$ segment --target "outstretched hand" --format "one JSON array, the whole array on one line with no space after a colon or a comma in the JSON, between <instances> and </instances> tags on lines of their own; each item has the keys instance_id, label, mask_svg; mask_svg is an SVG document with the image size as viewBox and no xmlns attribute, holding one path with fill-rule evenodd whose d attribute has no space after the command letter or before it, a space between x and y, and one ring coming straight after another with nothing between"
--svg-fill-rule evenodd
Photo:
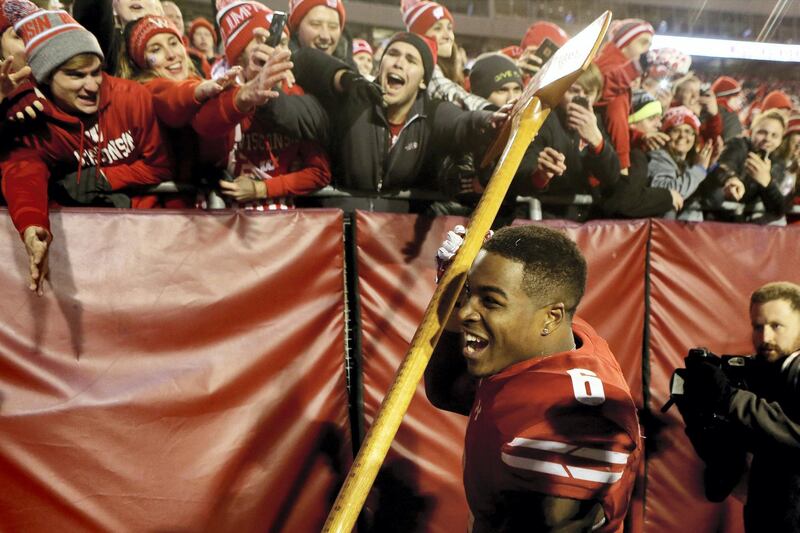
<instances>
[{"instance_id":1,"label":"outstretched hand","mask_svg":"<svg viewBox=\"0 0 800 533\"><path fill-rule=\"evenodd\" d=\"M237 77L242 71L242 67L236 66L228 70L219 78L211 80L205 80L197 85L194 96L196 101L202 103L216 96L226 89L232 86L236 83Z\"/></svg>"},{"instance_id":2,"label":"outstretched hand","mask_svg":"<svg viewBox=\"0 0 800 533\"><path fill-rule=\"evenodd\" d=\"M357 98L361 100L368 100L378 106L385 106L383 99L384 93L380 85L367 79L354 71L348 70L343 70L338 82L343 93L354 93L358 95Z\"/></svg>"},{"instance_id":3,"label":"outstretched hand","mask_svg":"<svg viewBox=\"0 0 800 533\"><path fill-rule=\"evenodd\" d=\"M44 282L49 272L48 259L49 245L52 240L52 236L48 230L40 226L28 226L23 233L23 239L29 259L29 289L42 297L44 286Z\"/></svg>"},{"instance_id":4,"label":"outstretched hand","mask_svg":"<svg viewBox=\"0 0 800 533\"><path fill-rule=\"evenodd\" d=\"M499 129L509 118L518 98L515 98L504 105L499 109L491 114L489 118L489 122L492 128Z\"/></svg>"},{"instance_id":5,"label":"outstretched hand","mask_svg":"<svg viewBox=\"0 0 800 533\"><path fill-rule=\"evenodd\" d=\"M283 81L289 79L294 64L290 61L291 53L288 51L275 51L269 58L263 66L256 77L246 83L238 92L236 98L236 107L243 112L249 112L262 105L272 98L276 98L279 94L274 88Z\"/></svg>"}]
</instances>

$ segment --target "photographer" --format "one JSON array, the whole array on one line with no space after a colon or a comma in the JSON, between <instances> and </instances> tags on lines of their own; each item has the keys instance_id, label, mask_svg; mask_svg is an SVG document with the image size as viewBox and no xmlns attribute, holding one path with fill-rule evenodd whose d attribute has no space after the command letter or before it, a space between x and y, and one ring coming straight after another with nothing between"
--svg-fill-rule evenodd
<instances>
[{"instance_id":1,"label":"photographer","mask_svg":"<svg viewBox=\"0 0 800 533\"><path fill-rule=\"evenodd\" d=\"M800 285L788 282L776 282L764 285L752 294L750 305L753 344L757 354L753 357L718 358L714 356L696 356L694 349L687 358L686 370L679 371L684 380L683 396L675 398L686 423L686 432L699 455L706 463L705 481L707 499L721 502L739 481L746 468L746 453L752 453L747 499L744 514L746 532L800 532L800 401Z\"/></svg>"}]
</instances>

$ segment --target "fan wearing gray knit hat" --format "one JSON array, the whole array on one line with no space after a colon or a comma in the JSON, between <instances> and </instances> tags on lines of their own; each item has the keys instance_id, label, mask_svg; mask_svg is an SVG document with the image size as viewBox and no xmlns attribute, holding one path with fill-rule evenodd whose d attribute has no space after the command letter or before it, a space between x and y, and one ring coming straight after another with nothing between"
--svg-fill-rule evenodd
<instances>
[{"instance_id":1,"label":"fan wearing gray knit hat","mask_svg":"<svg viewBox=\"0 0 800 533\"><path fill-rule=\"evenodd\" d=\"M54 70L74 56L86 53L97 55L102 62L104 56L96 37L80 25L65 11L42 10L28 0L4 0L3 5L3 13L16 32L24 41L28 63L37 82L42 83L47 82Z\"/></svg>"},{"instance_id":2,"label":"fan wearing gray knit hat","mask_svg":"<svg viewBox=\"0 0 800 533\"><path fill-rule=\"evenodd\" d=\"M499 108L521 95L523 85L521 73L515 62L506 56L496 53L491 53L480 57L475 61L469 74L470 92L486 99Z\"/></svg>"}]
</instances>

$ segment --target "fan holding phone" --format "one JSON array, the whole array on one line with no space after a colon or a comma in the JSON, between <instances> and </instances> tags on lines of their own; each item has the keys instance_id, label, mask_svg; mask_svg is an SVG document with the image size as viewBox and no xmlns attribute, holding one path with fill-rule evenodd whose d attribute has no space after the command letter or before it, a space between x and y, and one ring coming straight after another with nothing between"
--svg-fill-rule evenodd
<instances>
[{"instance_id":1,"label":"fan holding phone","mask_svg":"<svg viewBox=\"0 0 800 533\"><path fill-rule=\"evenodd\" d=\"M565 31L554 23L542 21L537 21L530 26L522 40L519 48L515 50L517 65L526 76L533 76L569 38Z\"/></svg>"}]
</instances>

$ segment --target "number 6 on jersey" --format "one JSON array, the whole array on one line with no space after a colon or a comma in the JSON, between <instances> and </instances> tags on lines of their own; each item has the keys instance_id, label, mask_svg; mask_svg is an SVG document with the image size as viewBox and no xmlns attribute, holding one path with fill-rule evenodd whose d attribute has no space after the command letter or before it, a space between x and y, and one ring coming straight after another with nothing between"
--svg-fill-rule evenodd
<instances>
[{"instance_id":1,"label":"number 6 on jersey","mask_svg":"<svg viewBox=\"0 0 800 533\"><path fill-rule=\"evenodd\" d=\"M605 395L602 382L593 371L585 369L576 368L567 371L572 380L573 390L575 397L578 402L589 405L601 405L605 400Z\"/></svg>"}]
</instances>

